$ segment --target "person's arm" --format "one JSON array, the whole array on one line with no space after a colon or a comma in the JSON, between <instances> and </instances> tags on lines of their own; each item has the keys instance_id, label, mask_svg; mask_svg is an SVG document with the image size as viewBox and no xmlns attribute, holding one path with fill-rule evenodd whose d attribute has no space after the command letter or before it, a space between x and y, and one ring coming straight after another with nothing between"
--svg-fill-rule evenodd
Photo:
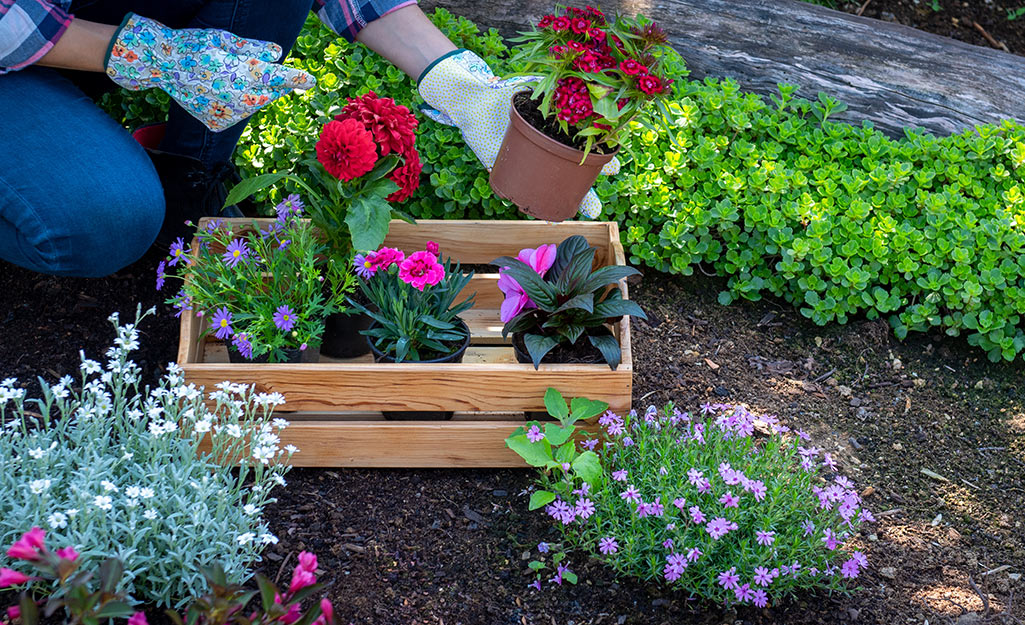
<instances>
[{"instance_id":1,"label":"person's arm","mask_svg":"<svg viewBox=\"0 0 1025 625\"><path fill-rule=\"evenodd\" d=\"M67 69L86 71L103 72L106 52L114 35L117 30L117 26L96 23L74 18L54 46L36 63L39 65Z\"/></svg>"}]
</instances>

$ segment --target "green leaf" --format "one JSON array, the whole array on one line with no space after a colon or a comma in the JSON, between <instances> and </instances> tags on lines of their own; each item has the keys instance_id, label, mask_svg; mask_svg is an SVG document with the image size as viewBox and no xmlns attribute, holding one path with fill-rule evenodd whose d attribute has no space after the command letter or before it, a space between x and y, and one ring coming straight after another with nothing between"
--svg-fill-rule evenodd
<instances>
[{"instance_id":1,"label":"green leaf","mask_svg":"<svg viewBox=\"0 0 1025 625\"><path fill-rule=\"evenodd\" d=\"M269 612L274 604L274 600L277 590L272 582L267 578L261 574L257 574L256 579L261 598L261 603L264 613Z\"/></svg>"},{"instance_id":2,"label":"green leaf","mask_svg":"<svg viewBox=\"0 0 1025 625\"><path fill-rule=\"evenodd\" d=\"M561 445L571 437L576 428L572 426L568 427L561 427L553 423L547 423L545 426L545 437L551 446L557 446Z\"/></svg>"},{"instance_id":3,"label":"green leaf","mask_svg":"<svg viewBox=\"0 0 1025 625\"><path fill-rule=\"evenodd\" d=\"M512 450L523 458L529 465L537 467L543 467L552 459L550 450L546 447L542 441L535 443L530 442L527 438L525 434L510 437L506 439L506 445Z\"/></svg>"},{"instance_id":4,"label":"green leaf","mask_svg":"<svg viewBox=\"0 0 1025 625\"><path fill-rule=\"evenodd\" d=\"M99 587L101 592L111 594L115 593L123 575L123 564L117 558L108 558L100 564L99 575L100 583Z\"/></svg>"},{"instance_id":5,"label":"green leaf","mask_svg":"<svg viewBox=\"0 0 1025 625\"><path fill-rule=\"evenodd\" d=\"M553 337L533 334L525 334L524 341L535 368L538 369L541 361L548 352L558 345L559 341Z\"/></svg>"},{"instance_id":6,"label":"green leaf","mask_svg":"<svg viewBox=\"0 0 1025 625\"><path fill-rule=\"evenodd\" d=\"M563 579L568 582L575 585L578 581L578 576L571 571L564 571L562 575Z\"/></svg>"},{"instance_id":7,"label":"green leaf","mask_svg":"<svg viewBox=\"0 0 1025 625\"><path fill-rule=\"evenodd\" d=\"M38 625L39 621L39 614L38 607L27 592L22 592L19 601L20 616L22 625Z\"/></svg>"},{"instance_id":8,"label":"green leaf","mask_svg":"<svg viewBox=\"0 0 1025 625\"><path fill-rule=\"evenodd\" d=\"M589 292L610 284L614 284L620 280L627 277L641 273L633 267L614 265L600 268L591 274L579 288L580 291Z\"/></svg>"},{"instance_id":9,"label":"green leaf","mask_svg":"<svg viewBox=\"0 0 1025 625\"><path fill-rule=\"evenodd\" d=\"M539 490L531 494L528 509L532 511L542 507L552 502L556 499L556 495L550 491Z\"/></svg>"},{"instance_id":10,"label":"green leaf","mask_svg":"<svg viewBox=\"0 0 1025 625\"><path fill-rule=\"evenodd\" d=\"M578 455L572 464L573 472L586 482L594 486L601 479L602 469L600 459L593 451L587 450Z\"/></svg>"},{"instance_id":11,"label":"green leaf","mask_svg":"<svg viewBox=\"0 0 1025 625\"><path fill-rule=\"evenodd\" d=\"M118 601L112 601L107 603L93 614L99 619L118 618L127 618L134 614L135 610L132 606L126 603Z\"/></svg>"},{"instance_id":12,"label":"green leaf","mask_svg":"<svg viewBox=\"0 0 1025 625\"><path fill-rule=\"evenodd\" d=\"M349 228L354 249L361 251L375 250L382 244L388 232L391 213L390 204L381 197L372 195L353 198L346 216L345 221Z\"/></svg>"},{"instance_id":13,"label":"green leaf","mask_svg":"<svg viewBox=\"0 0 1025 625\"><path fill-rule=\"evenodd\" d=\"M588 292L573 297L565 302L556 309L556 313L574 309L579 309L584 310L589 313L593 313L594 309L594 292Z\"/></svg>"},{"instance_id":14,"label":"green leaf","mask_svg":"<svg viewBox=\"0 0 1025 625\"><path fill-rule=\"evenodd\" d=\"M603 401L587 399L588 398L574 398L571 403L571 423L579 421L585 421L605 412L608 408L609 404Z\"/></svg>"},{"instance_id":15,"label":"green leaf","mask_svg":"<svg viewBox=\"0 0 1025 625\"><path fill-rule=\"evenodd\" d=\"M554 306L556 302L556 292L554 287L542 278L527 264L517 259L508 257L501 257L492 262L504 268L504 272L516 281L538 306L542 308L549 308Z\"/></svg>"},{"instance_id":16,"label":"green leaf","mask_svg":"<svg viewBox=\"0 0 1025 625\"><path fill-rule=\"evenodd\" d=\"M621 362L621 352L619 343L615 337L611 335L588 335L588 339L592 345L600 350L605 360L614 371Z\"/></svg>"},{"instance_id":17,"label":"green leaf","mask_svg":"<svg viewBox=\"0 0 1025 625\"><path fill-rule=\"evenodd\" d=\"M549 387L546 391L544 397L544 403L549 415L562 421L570 413L565 400L561 393L553 387Z\"/></svg>"},{"instance_id":18,"label":"green leaf","mask_svg":"<svg viewBox=\"0 0 1025 625\"><path fill-rule=\"evenodd\" d=\"M287 172L276 172L274 173L264 174L245 179L233 187L227 195L224 205L225 207L233 205L251 196L255 193L273 185L286 178L292 176Z\"/></svg>"}]
</instances>

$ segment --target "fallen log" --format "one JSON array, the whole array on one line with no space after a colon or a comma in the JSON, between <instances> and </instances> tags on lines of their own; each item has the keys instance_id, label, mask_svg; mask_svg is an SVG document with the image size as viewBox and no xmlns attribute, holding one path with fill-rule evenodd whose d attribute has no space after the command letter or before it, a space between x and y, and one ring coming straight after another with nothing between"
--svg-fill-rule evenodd
<instances>
[{"instance_id":1,"label":"fallen log","mask_svg":"<svg viewBox=\"0 0 1025 625\"><path fill-rule=\"evenodd\" d=\"M980 123L992 123L1011 118L1025 122L1025 57L964 43L897 24L856 16L795 0L661 0L657 3L641 0L600 3L607 12L642 13L660 23L669 34L673 46L684 56L694 78L732 76L747 90L762 94L774 92L781 81L801 86L802 97L814 99L820 90L850 105L848 111L836 118L858 124L867 119L889 135L901 135L905 127L918 126L940 135L961 131ZM531 0L504 3L467 0L421 1L425 9L440 6L508 36L528 28L553 8L553 0Z\"/></svg>"}]
</instances>

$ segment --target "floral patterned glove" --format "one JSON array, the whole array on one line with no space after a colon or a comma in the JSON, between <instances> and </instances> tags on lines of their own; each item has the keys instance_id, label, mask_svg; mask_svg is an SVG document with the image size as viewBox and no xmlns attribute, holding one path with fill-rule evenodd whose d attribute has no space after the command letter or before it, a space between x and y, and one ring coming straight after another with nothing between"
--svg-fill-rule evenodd
<instances>
[{"instance_id":1,"label":"floral patterned glove","mask_svg":"<svg viewBox=\"0 0 1025 625\"><path fill-rule=\"evenodd\" d=\"M173 29L153 20L129 12L112 39L105 63L106 73L117 84L133 91L155 87L164 90L186 110L213 131L221 131L250 116L260 108L295 89L308 89L315 85L315 79L305 72L274 63L281 57L282 49L275 43L239 37L223 30L211 29Z\"/></svg>"},{"instance_id":2,"label":"floral patterned glove","mask_svg":"<svg viewBox=\"0 0 1025 625\"><path fill-rule=\"evenodd\" d=\"M496 159L508 125L512 94L525 89L524 85L536 81L536 77L520 77L502 80L495 76L489 66L479 56L467 50L456 50L434 61L419 78L418 91L429 107L423 111L427 116L437 122L458 127L462 133L464 140L485 167L490 171ZM579 210L584 217L595 218L601 213L601 203L592 189L587 192ZM619 172L620 162L614 158L602 170L601 174L610 175Z\"/></svg>"}]
</instances>

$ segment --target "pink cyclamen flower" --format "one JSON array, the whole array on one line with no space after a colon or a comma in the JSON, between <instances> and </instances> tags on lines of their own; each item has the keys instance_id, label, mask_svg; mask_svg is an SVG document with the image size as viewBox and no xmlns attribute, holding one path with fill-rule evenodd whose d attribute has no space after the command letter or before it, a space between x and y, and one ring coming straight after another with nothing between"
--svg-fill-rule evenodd
<instances>
[{"instance_id":1,"label":"pink cyclamen flower","mask_svg":"<svg viewBox=\"0 0 1025 625\"><path fill-rule=\"evenodd\" d=\"M127 621L128 625L148 625L148 622L146 618L145 613L141 611L137 611Z\"/></svg>"},{"instance_id":2,"label":"pink cyclamen flower","mask_svg":"<svg viewBox=\"0 0 1025 625\"><path fill-rule=\"evenodd\" d=\"M10 546L7 551L7 556L15 559L34 560L38 559L39 555L38 550L44 549L45 531L35 525L31 530L23 534L21 538Z\"/></svg>"},{"instance_id":3,"label":"pink cyclamen flower","mask_svg":"<svg viewBox=\"0 0 1025 625\"><path fill-rule=\"evenodd\" d=\"M294 593L303 588L313 585L316 581L315 575L311 572L303 568L303 566L299 564L294 570L289 589L289 593Z\"/></svg>"},{"instance_id":4,"label":"pink cyclamen flower","mask_svg":"<svg viewBox=\"0 0 1025 625\"><path fill-rule=\"evenodd\" d=\"M498 287L506 295L500 310L500 318L503 323L507 322L517 316L522 310L536 307L536 305L525 292L518 282L512 278L505 272L500 272ZM553 244L542 245L535 249L525 248L521 250L517 258L532 268L538 275L543 277L553 264L556 258L557 247Z\"/></svg>"},{"instance_id":5,"label":"pink cyclamen flower","mask_svg":"<svg viewBox=\"0 0 1025 625\"><path fill-rule=\"evenodd\" d=\"M304 551L300 553L298 558L300 567L305 570L311 573L315 573L318 567L317 555Z\"/></svg>"},{"instance_id":6,"label":"pink cyclamen flower","mask_svg":"<svg viewBox=\"0 0 1025 625\"><path fill-rule=\"evenodd\" d=\"M439 283L445 276L444 267L438 263L436 256L426 251L420 251L412 254L399 264L399 279L422 292L426 286L433 286Z\"/></svg>"},{"instance_id":7,"label":"pink cyclamen flower","mask_svg":"<svg viewBox=\"0 0 1025 625\"><path fill-rule=\"evenodd\" d=\"M35 578L33 578L14 570L6 568L0 568L0 588L4 588L24 583Z\"/></svg>"},{"instance_id":8,"label":"pink cyclamen flower","mask_svg":"<svg viewBox=\"0 0 1025 625\"><path fill-rule=\"evenodd\" d=\"M69 546L64 548L56 550L56 555L60 558L65 560L72 561L76 560L79 554L73 547Z\"/></svg>"}]
</instances>

